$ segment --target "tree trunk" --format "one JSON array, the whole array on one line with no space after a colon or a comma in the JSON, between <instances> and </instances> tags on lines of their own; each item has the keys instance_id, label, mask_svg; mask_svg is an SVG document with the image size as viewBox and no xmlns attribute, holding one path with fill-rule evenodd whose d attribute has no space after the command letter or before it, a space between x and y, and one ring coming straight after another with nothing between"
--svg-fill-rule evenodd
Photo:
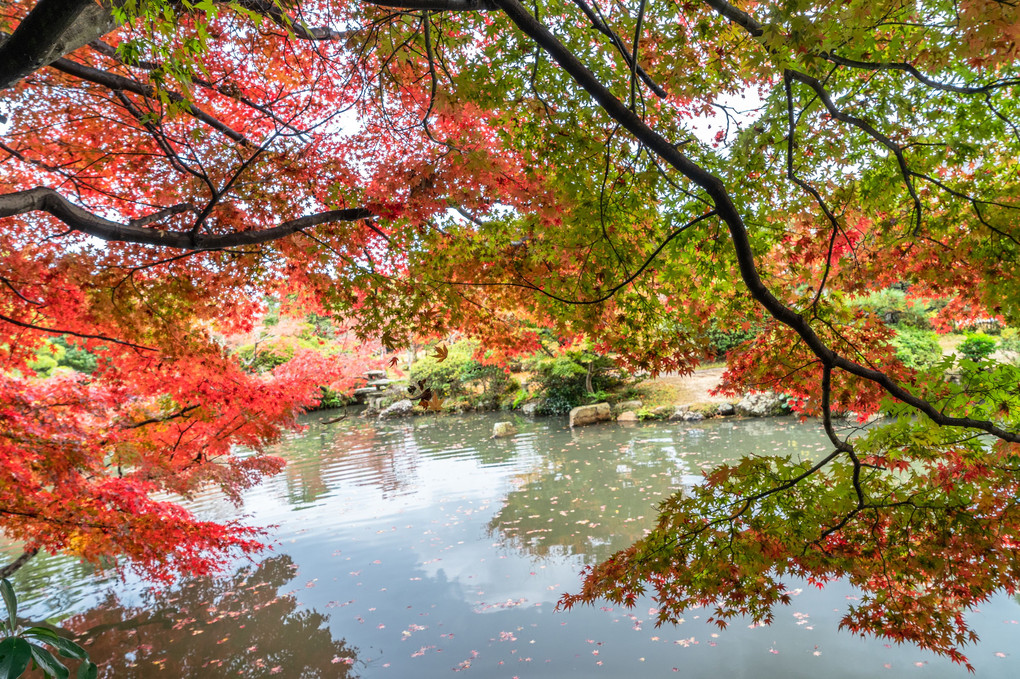
<instances>
[{"instance_id":1,"label":"tree trunk","mask_svg":"<svg viewBox=\"0 0 1020 679\"><path fill-rule=\"evenodd\" d=\"M38 549L32 549L24 552L12 562L0 569L0 578L7 578L12 575L24 565L33 557L38 553Z\"/></svg>"},{"instance_id":2,"label":"tree trunk","mask_svg":"<svg viewBox=\"0 0 1020 679\"><path fill-rule=\"evenodd\" d=\"M6 89L36 70L110 32L117 26L109 8L90 0L40 0L9 37L0 36L0 63L5 64L0 70L0 89Z\"/></svg>"}]
</instances>

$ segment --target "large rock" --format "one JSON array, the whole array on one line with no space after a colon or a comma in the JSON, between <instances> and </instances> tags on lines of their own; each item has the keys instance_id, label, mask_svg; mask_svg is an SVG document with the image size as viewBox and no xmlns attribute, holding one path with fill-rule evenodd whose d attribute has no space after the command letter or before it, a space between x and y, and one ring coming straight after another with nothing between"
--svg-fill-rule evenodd
<instances>
[{"instance_id":1,"label":"large rock","mask_svg":"<svg viewBox=\"0 0 1020 679\"><path fill-rule=\"evenodd\" d=\"M378 419L387 419L399 417L404 417L412 415L414 411L415 402L408 399L404 399L394 403L379 413Z\"/></svg>"},{"instance_id":2,"label":"large rock","mask_svg":"<svg viewBox=\"0 0 1020 679\"><path fill-rule=\"evenodd\" d=\"M681 420L688 422L699 422L705 419L703 414L701 412L689 410L683 414Z\"/></svg>"},{"instance_id":3,"label":"large rock","mask_svg":"<svg viewBox=\"0 0 1020 679\"><path fill-rule=\"evenodd\" d=\"M493 433L493 438L500 438L515 436L518 432L517 428L513 422L498 422L494 424Z\"/></svg>"},{"instance_id":4,"label":"large rock","mask_svg":"<svg viewBox=\"0 0 1020 679\"><path fill-rule=\"evenodd\" d=\"M769 417L787 414L791 411L787 405L787 397L768 391L746 394L742 400L736 404L735 409L738 415L749 417Z\"/></svg>"},{"instance_id":5,"label":"large rock","mask_svg":"<svg viewBox=\"0 0 1020 679\"><path fill-rule=\"evenodd\" d=\"M639 417L636 411L629 410L621 413L617 416L616 421L619 422L635 422L639 421Z\"/></svg>"},{"instance_id":6,"label":"large rock","mask_svg":"<svg viewBox=\"0 0 1020 679\"><path fill-rule=\"evenodd\" d=\"M679 421L684 420L690 409L688 405L677 405L669 415L668 418L669 421Z\"/></svg>"},{"instance_id":7,"label":"large rock","mask_svg":"<svg viewBox=\"0 0 1020 679\"><path fill-rule=\"evenodd\" d=\"M731 416L735 414L735 409L733 404L729 403L724 403L717 406L716 414L720 416Z\"/></svg>"},{"instance_id":8,"label":"large rock","mask_svg":"<svg viewBox=\"0 0 1020 679\"><path fill-rule=\"evenodd\" d=\"M583 426L605 421L612 420L611 406L607 403L599 403L594 405L580 406L576 407L571 410L569 416L569 427Z\"/></svg>"},{"instance_id":9,"label":"large rock","mask_svg":"<svg viewBox=\"0 0 1020 679\"><path fill-rule=\"evenodd\" d=\"M521 409L523 414L528 417L535 417L538 415L538 411L543 404L543 400L539 399L540 400L531 401L524 404Z\"/></svg>"}]
</instances>

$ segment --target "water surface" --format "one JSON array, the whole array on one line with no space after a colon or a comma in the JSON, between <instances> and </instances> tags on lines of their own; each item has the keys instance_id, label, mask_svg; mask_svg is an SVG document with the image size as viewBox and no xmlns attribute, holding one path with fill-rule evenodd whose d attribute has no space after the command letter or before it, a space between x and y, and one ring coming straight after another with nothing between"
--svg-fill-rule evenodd
<instances>
[{"instance_id":1,"label":"water surface","mask_svg":"<svg viewBox=\"0 0 1020 679\"><path fill-rule=\"evenodd\" d=\"M243 564L226 577L188 581L155 593L139 582L103 579L66 558L38 558L15 576L26 601L25 617L60 616L64 626L80 634L110 677L435 677L463 670L476 677L716 677L825 677L833 679L884 676L966 677L966 670L930 653L835 631L854 593L837 583L820 592L793 583L793 604L778 611L774 625L758 629L739 619L723 632L705 623L706 612L694 609L679 626L656 628L648 600L631 609L610 606L554 611L560 593L577 588L580 568L630 544L654 524L656 504L681 486L698 482L703 468L747 454L789 454L811 459L828 450L817 426L789 420L728 420L703 423L605 424L570 431L562 419L517 420L522 433L510 439L490 439L493 422L513 416L445 416L381 423L351 419L292 435L277 451L291 461L284 473L246 494L240 511L212 492L195 502L202 516L225 518L245 513L255 525L273 524L274 549L261 564ZM967 650L979 677L1015 677L1020 671L1020 604L1000 595L971 618L983 641Z\"/></svg>"}]
</instances>

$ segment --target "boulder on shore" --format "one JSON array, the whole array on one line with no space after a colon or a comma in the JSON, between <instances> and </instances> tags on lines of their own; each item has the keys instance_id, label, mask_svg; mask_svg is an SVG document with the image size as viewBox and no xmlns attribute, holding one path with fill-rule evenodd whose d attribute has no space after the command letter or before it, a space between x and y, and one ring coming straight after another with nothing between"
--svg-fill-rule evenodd
<instances>
[{"instance_id":1,"label":"boulder on shore","mask_svg":"<svg viewBox=\"0 0 1020 679\"><path fill-rule=\"evenodd\" d=\"M538 400L530 401L524 404L521 409L523 414L528 417L537 417L539 409L542 405L544 401L541 399Z\"/></svg>"},{"instance_id":2,"label":"boulder on shore","mask_svg":"<svg viewBox=\"0 0 1020 679\"><path fill-rule=\"evenodd\" d=\"M412 415L414 411L415 402L408 399L404 399L394 403L383 410L378 414L378 419L386 419L400 417L404 417Z\"/></svg>"},{"instance_id":3,"label":"boulder on shore","mask_svg":"<svg viewBox=\"0 0 1020 679\"><path fill-rule=\"evenodd\" d=\"M717 406L716 414L720 416L733 416L735 413L735 409L733 404L729 403L724 403Z\"/></svg>"},{"instance_id":4,"label":"boulder on shore","mask_svg":"<svg viewBox=\"0 0 1020 679\"><path fill-rule=\"evenodd\" d=\"M769 417L787 414L791 411L787 404L787 397L769 391L746 394L742 400L736 404L735 409L738 415L749 417Z\"/></svg>"},{"instance_id":5,"label":"boulder on shore","mask_svg":"<svg viewBox=\"0 0 1020 679\"><path fill-rule=\"evenodd\" d=\"M513 422L498 422L494 424L492 438L500 438L515 436L518 432L517 428Z\"/></svg>"},{"instance_id":6,"label":"boulder on shore","mask_svg":"<svg viewBox=\"0 0 1020 679\"><path fill-rule=\"evenodd\" d=\"M616 419L617 422L636 422L640 420L636 411L628 410L619 414Z\"/></svg>"},{"instance_id":7,"label":"boulder on shore","mask_svg":"<svg viewBox=\"0 0 1020 679\"><path fill-rule=\"evenodd\" d=\"M612 413L610 405L604 402L596 404L576 407L571 410L569 416L569 427L583 426L605 421L612 420Z\"/></svg>"}]
</instances>

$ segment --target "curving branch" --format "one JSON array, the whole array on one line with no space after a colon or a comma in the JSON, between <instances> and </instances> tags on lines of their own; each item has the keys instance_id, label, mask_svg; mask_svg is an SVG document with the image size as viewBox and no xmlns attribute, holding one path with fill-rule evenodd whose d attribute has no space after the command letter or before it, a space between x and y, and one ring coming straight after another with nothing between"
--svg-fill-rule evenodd
<instances>
[{"instance_id":1,"label":"curving branch","mask_svg":"<svg viewBox=\"0 0 1020 679\"><path fill-rule=\"evenodd\" d=\"M293 33L294 37L304 40L317 41L329 41L346 39L355 34L356 30L338 31L326 26L310 27L288 15L281 9L280 4L267 0L236 0L237 4L248 10L267 17L275 23Z\"/></svg>"},{"instance_id":2,"label":"curving branch","mask_svg":"<svg viewBox=\"0 0 1020 679\"><path fill-rule=\"evenodd\" d=\"M194 235L189 231L163 231L139 225L150 222L149 218L123 223L105 219L70 202L56 191L45 186L0 196L0 218L37 211L46 212L61 221L73 230L109 242L125 242L184 250L216 250L267 243L322 224L370 219L375 214L367 208L354 208L326 211L289 220L270 228L224 234ZM176 206L161 212L189 210L191 206Z\"/></svg>"},{"instance_id":3,"label":"curving branch","mask_svg":"<svg viewBox=\"0 0 1020 679\"><path fill-rule=\"evenodd\" d=\"M632 72L637 74L642 80L653 92L658 98L664 98L669 95L639 64L636 57L637 39L633 51L627 50L622 40L615 31L610 28L585 0L573 0L574 4L581 10L594 28L608 37L619 53L623 56ZM635 37L639 34L636 30Z\"/></svg>"},{"instance_id":4,"label":"curving branch","mask_svg":"<svg viewBox=\"0 0 1020 679\"><path fill-rule=\"evenodd\" d=\"M831 51L814 52L817 56L834 64L861 70L878 71L900 71L906 73L921 83L934 89L964 94L985 94L993 90L1020 84L1020 79L1002 79L981 85L958 85L940 82L926 75L908 62L873 62L843 57ZM702 0L710 7L726 19L742 28L751 36L757 38L764 35L764 26L746 12L732 5L726 0Z\"/></svg>"},{"instance_id":5,"label":"curving branch","mask_svg":"<svg viewBox=\"0 0 1020 679\"><path fill-rule=\"evenodd\" d=\"M128 91L153 100L158 96L156 88L117 74L83 65L65 58L59 58L50 65L60 71L83 80L104 86L114 91ZM166 95L171 102L180 104L185 112L236 142L251 147L256 146L242 134L188 101L179 93L168 91Z\"/></svg>"},{"instance_id":6,"label":"curving branch","mask_svg":"<svg viewBox=\"0 0 1020 679\"><path fill-rule=\"evenodd\" d=\"M378 6L411 11L468 12L487 11L493 11L499 9L498 4L492 0L365 0L370 4Z\"/></svg>"}]
</instances>

